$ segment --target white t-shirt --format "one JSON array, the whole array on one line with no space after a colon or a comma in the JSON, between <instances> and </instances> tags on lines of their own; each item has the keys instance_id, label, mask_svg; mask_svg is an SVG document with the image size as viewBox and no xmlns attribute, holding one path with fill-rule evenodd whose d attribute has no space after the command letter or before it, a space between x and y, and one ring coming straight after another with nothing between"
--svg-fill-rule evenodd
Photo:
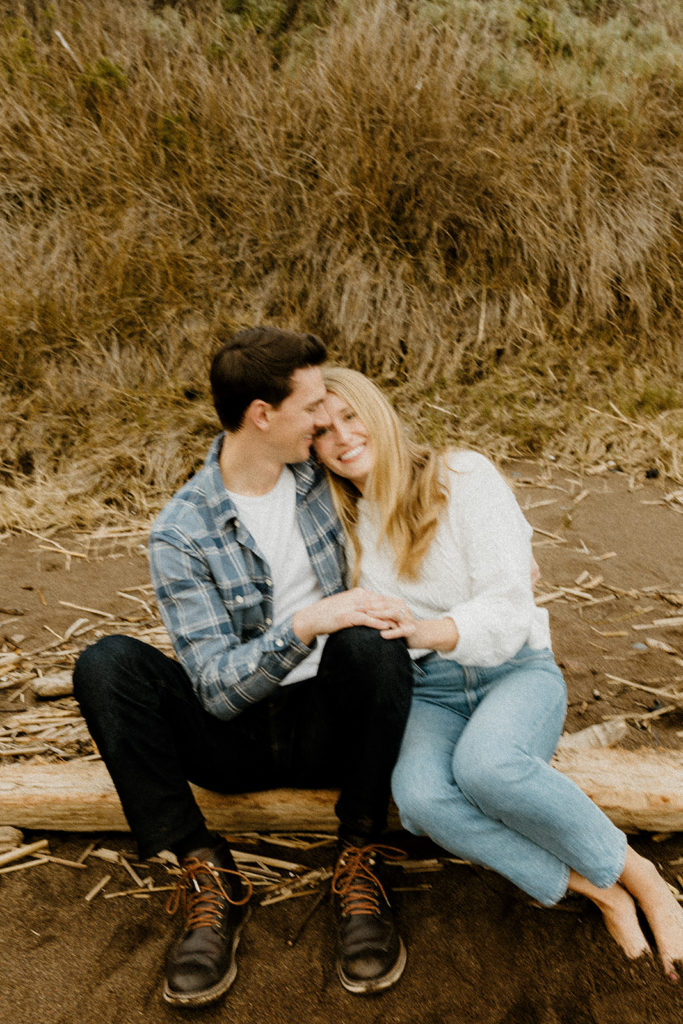
<instances>
[{"instance_id":1,"label":"white t-shirt","mask_svg":"<svg viewBox=\"0 0 683 1024\"><path fill-rule=\"evenodd\" d=\"M273 601L273 625L277 626L296 611L323 598L323 594L312 567L296 517L296 488L294 476L289 468L285 465L274 488L264 495L250 496L229 492L243 523L252 535L259 551L269 566L272 583ZM281 680L280 685L286 685L299 680L313 677L317 671L325 637L319 637L314 649L289 673Z\"/></svg>"},{"instance_id":2,"label":"white t-shirt","mask_svg":"<svg viewBox=\"0 0 683 1024\"><path fill-rule=\"evenodd\" d=\"M507 483L489 460L474 451L450 452L447 459L450 502L416 580L397 579L394 554L386 540L379 544L380 525L376 511L368 500L359 500L358 536L363 550L359 585L374 591L402 597L416 617L423 619L452 617L460 635L455 649L442 655L469 666L493 667L506 662L526 643L535 650L551 646L548 612L534 604L530 579L532 559L531 539L532 531ZM417 658L427 651L410 651Z\"/></svg>"}]
</instances>

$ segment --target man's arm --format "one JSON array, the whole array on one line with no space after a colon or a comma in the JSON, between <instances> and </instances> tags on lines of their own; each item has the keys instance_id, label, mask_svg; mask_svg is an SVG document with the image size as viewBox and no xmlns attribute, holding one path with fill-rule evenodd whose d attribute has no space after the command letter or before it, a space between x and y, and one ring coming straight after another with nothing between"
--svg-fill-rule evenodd
<instances>
[{"instance_id":1,"label":"man's arm","mask_svg":"<svg viewBox=\"0 0 683 1024\"><path fill-rule=\"evenodd\" d=\"M359 588L332 595L296 612L277 626L267 625L263 618L262 595L256 587L237 577L231 593L221 592L211 571L205 553L179 530L169 526L150 538L150 569L161 615L178 657L189 675L198 698L207 711L221 719L229 719L274 692L283 678L310 653L316 637L353 625L363 625L379 629L386 628L390 622L373 614L378 602L377 596Z\"/></svg>"},{"instance_id":2,"label":"man's arm","mask_svg":"<svg viewBox=\"0 0 683 1024\"><path fill-rule=\"evenodd\" d=\"M310 653L311 646L301 641L293 632L290 619L276 628L263 623L262 600L256 586L247 587L237 578L232 594L221 593L209 566L205 553L179 530L169 528L153 534L150 541L150 570L161 615L178 657L188 673L198 698L207 711L222 719L230 719L252 704L271 694L285 675Z\"/></svg>"},{"instance_id":3,"label":"man's arm","mask_svg":"<svg viewBox=\"0 0 683 1024\"><path fill-rule=\"evenodd\" d=\"M351 626L366 626L383 631L393 624L393 620L380 612L386 605L387 600L384 596L373 593L362 588L355 588L325 598L294 613L292 620L292 627L295 635L304 643L311 644L316 636L330 634Z\"/></svg>"}]
</instances>

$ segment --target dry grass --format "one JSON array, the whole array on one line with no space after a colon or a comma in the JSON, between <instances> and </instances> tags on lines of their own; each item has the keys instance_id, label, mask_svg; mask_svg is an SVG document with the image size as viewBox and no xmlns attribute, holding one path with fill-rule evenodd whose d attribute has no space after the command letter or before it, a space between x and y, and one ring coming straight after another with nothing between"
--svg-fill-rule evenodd
<instances>
[{"instance_id":1,"label":"dry grass","mask_svg":"<svg viewBox=\"0 0 683 1024\"><path fill-rule=\"evenodd\" d=\"M167 7L139 0L52 4L10 2L0 33L0 528L82 524L153 512L198 462L215 425L204 386L212 324L223 319L236 327L265 321L317 330L336 356L380 378L427 437L457 437L495 454L557 455L587 465L610 458L629 469L652 468L681 480L680 296L680 198L681 38L674 5L658 0L520 0L344 3L213 0Z\"/></svg>"}]
</instances>

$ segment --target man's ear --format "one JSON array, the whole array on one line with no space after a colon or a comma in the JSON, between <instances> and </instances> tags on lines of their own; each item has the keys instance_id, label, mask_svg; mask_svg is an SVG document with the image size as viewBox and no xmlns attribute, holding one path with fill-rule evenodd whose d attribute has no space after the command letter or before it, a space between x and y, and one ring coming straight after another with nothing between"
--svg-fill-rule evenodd
<instances>
[{"instance_id":1,"label":"man's ear","mask_svg":"<svg viewBox=\"0 0 683 1024\"><path fill-rule=\"evenodd\" d=\"M246 409L244 419L250 422L259 430L263 431L269 428L274 407L269 403L259 399L254 399Z\"/></svg>"}]
</instances>

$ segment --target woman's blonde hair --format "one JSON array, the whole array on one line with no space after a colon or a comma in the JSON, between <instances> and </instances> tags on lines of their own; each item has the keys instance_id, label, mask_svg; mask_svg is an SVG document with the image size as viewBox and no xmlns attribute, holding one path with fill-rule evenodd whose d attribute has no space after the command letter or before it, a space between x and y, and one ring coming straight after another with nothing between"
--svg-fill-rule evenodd
<instances>
[{"instance_id":1,"label":"woman's blonde hair","mask_svg":"<svg viewBox=\"0 0 683 1024\"><path fill-rule=\"evenodd\" d=\"M358 416L366 428L373 447L374 465L367 482L364 497L377 504L381 522L380 539L387 539L395 555L399 578L412 579L416 577L433 539L448 500L448 492L442 455L427 446L416 444L407 437L398 415L378 387L360 372L343 367L327 366L322 369L326 388L347 404ZM353 585L358 583L362 553L356 531L359 492L352 483L328 471L333 498L344 529L355 554Z\"/></svg>"}]
</instances>

